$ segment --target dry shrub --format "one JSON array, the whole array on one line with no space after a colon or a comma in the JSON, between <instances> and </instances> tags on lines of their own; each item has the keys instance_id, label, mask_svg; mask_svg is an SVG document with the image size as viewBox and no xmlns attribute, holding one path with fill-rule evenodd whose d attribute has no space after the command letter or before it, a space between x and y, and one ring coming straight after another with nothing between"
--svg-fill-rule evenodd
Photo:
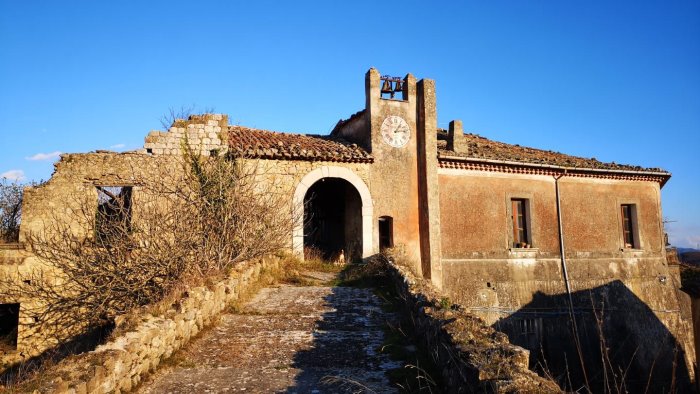
<instances>
[{"instance_id":1,"label":"dry shrub","mask_svg":"<svg viewBox=\"0 0 700 394\"><path fill-rule=\"evenodd\" d=\"M193 151L185 139L182 146L183 155L172 158L177 164L171 172L147 179L139 179L141 172L132 169L139 193L132 196L132 188L97 187L98 201L97 208L93 195L82 189L66 197L63 209L55 209L44 222L43 230L28 233L28 243L42 265L27 272L17 272L0 277L0 285L8 299L23 300L22 313L45 338L57 343L93 327L110 324L115 318L136 308L155 303L169 295L181 293L182 288L193 283L205 283L224 276L238 263L260 257L289 247L290 231L300 210L294 208L287 197L272 182L258 182L266 175L253 160L225 155L203 157Z\"/></svg>"}]
</instances>

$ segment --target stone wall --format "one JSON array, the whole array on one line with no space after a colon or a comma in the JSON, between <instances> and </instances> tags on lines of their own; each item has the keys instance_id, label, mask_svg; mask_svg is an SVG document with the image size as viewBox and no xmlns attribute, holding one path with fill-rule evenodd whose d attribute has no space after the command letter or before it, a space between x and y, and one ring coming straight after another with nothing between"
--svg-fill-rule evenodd
<instances>
[{"instance_id":1,"label":"stone wall","mask_svg":"<svg viewBox=\"0 0 700 394\"><path fill-rule=\"evenodd\" d=\"M192 115L187 120L177 119L167 132L159 131L151 131L145 139L144 149L145 153L157 155L179 155L182 151L182 143L187 142L194 151L199 153L204 156L209 156L213 150L223 153L228 149L226 137L226 133L221 133L228 128L228 116L220 114L205 114L203 115Z\"/></svg>"},{"instance_id":2,"label":"stone wall","mask_svg":"<svg viewBox=\"0 0 700 394\"><path fill-rule=\"evenodd\" d=\"M0 266L3 265L19 264L27 257L30 255L26 248L24 244L18 243L8 243L6 244L0 243Z\"/></svg>"},{"instance_id":3,"label":"stone wall","mask_svg":"<svg viewBox=\"0 0 700 394\"><path fill-rule=\"evenodd\" d=\"M215 285L211 288L201 287L191 289L187 292L187 296L162 315L154 316L147 314L139 317L140 323L131 330L98 347L93 351L69 357L42 374L41 383L35 393L122 393L132 391L151 372L205 328L229 305L238 299L247 287L258 280L262 272L279 267L279 258L271 257L242 264L227 279Z\"/></svg>"},{"instance_id":4,"label":"stone wall","mask_svg":"<svg viewBox=\"0 0 700 394\"><path fill-rule=\"evenodd\" d=\"M500 393L560 393L560 388L553 381L543 378L528 369L528 351L522 348L509 343L506 335L494 330L478 318L450 305L448 300L435 290L427 280L417 278L407 268L388 262L389 275L397 290L400 298L405 302L405 310L410 316L415 325L416 335L431 355L438 369L442 370L442 377L448 393L468 393L477 392Z\"/></svg>"},{"instance_id":5,"label":"stone wall","mask_svg":"<svg viewBox=\"0 0 700 394\"><path fill-rule=\"evenodd\" d=\"M177 126L178 130L160 134L171 146L170 151L161 153L129 152L119 153L103 151L77 154L64 154L55 165L55 170L50 180L39 186L26 189L19 239L27 244L27 250L13 246L0 249L0 275L8 274L20 278L35 270L48 268L32 254L29 240L32 234L40 234L51 230L52 223L69 224L77 240L89 235L84 232L91 227L85 221L95 217L82 211L85 207L97 207L98 194L96 186L132 186L132 208L134 220L138 220L139 213L145 206L139 202L149 201L152 185L178 181L182 176L181 149L177 148L184 137ZM369 163L343 163L323 161L279 160L267 160L247 159L244 165L259 179L259 183L266 192L279 194L289 199L289 212L293 211L293 195L303 177L316 169L341 167L351 171L369 187ZM33 305L34 300L24 299L10 299L0 290L0 303L21 303L20 320L16 350L0 355L0 369L33 357L60 344L47 330L41 330L40 324L24 317L22 308ZM199 117L192 117L187 125L195 124L194 132L206 132L211 127L210 122L225 122L225 116L218 120L219 115L206 115L204 124ZM290 227L289 236L290 249L293 242L293 233ZM204 153L211 145L202 147ZM197 141L188 137L188 142ZM146 142L147 146L155 142Z\"/></svg>"}]
</instances>

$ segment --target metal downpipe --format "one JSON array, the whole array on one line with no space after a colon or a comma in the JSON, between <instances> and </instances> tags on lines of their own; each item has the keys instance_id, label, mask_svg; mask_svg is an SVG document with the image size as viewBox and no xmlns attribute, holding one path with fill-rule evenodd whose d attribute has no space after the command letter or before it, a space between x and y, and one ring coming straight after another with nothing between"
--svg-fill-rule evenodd
<instances>
[{"instance_id":1,"label":"metal downpipe","mask_svg":"<svg viewBox=\"0 0 700 394\"><path fill-rule=\"evenodd\" d=\"M566 175L567 171L564 169L564 173L554 176L555 183L556 201L557 216L559 235L559 242L562 268L563 270L563 276L568 299L569 311L569 316L572 323L572 328L574 337L574 341L576 346L580 364L587 390L590 392L590 385L588 379L582 352L577 324L574 314L573 301L570 285L566 260L562 216L560 198L559 179Z\"/></svg>"}]
</instances>

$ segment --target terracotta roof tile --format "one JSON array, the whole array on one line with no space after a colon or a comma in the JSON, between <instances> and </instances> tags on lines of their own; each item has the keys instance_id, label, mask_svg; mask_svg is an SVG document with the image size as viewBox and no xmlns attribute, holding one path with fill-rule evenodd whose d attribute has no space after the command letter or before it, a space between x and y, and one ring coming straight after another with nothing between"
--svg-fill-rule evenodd
<instances>
[{"instance_id":1,"label":"terracotta roof tile","mask_svg":"<svg viewBox=\"0 0 700 394\"><path fill-rule=\"evenodd\" d=\"M614 162L610 163L601 162L594 158L585 158L573 156L549 150L544 150L499 142L491 140L476 134L464 134L468 148L467 152L461 152L447 151L446 146L447 132L441 128L438 132L438 149L440 156L453 156L468 158L485 159L518 162L531 164L548 165L574 168L612 170L659 172L668 173L660 168L646 168L639 166L620 164Z\"/></svg>"},{"instance_id":2,"label":"terracotta roof tile","mask_svg":"<svg viewBox=\"0 0 700 394\"><path fill-rule=\"evenodd\" d=\"M294 134L255 129L239 126L230 126L228 131L229 145L232 150L247 157L270 159L318 161L353 162L372 162L373 158L367 151L355 144L336 137L326 136Z\"/></svg>"}]
</instances>

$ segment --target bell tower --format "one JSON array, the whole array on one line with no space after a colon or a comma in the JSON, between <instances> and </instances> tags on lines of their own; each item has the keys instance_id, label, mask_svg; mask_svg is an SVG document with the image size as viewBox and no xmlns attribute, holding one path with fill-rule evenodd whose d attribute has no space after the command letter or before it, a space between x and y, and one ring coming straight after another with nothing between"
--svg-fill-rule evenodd
<instances>
[{"instance_id":1,"label":"bell tower","mask_svg":"<svg viewBox=\"0 0 700 394\"><path fill-rule=\"evenodd\" d=\"M367 124L365 144L375 160L371 167L370 180L375 209L375 224L380 217L391 218L394 245L403 249L416 272L440 285L440 241L437 170L437 119L434 81L426 79L418 81L411 73L402 78L383 75L373 68L366 73L365 81L366 97L365 117ZM375 231L375 245L379 245L379 232Z\"/></svg>"}]
</instances>

